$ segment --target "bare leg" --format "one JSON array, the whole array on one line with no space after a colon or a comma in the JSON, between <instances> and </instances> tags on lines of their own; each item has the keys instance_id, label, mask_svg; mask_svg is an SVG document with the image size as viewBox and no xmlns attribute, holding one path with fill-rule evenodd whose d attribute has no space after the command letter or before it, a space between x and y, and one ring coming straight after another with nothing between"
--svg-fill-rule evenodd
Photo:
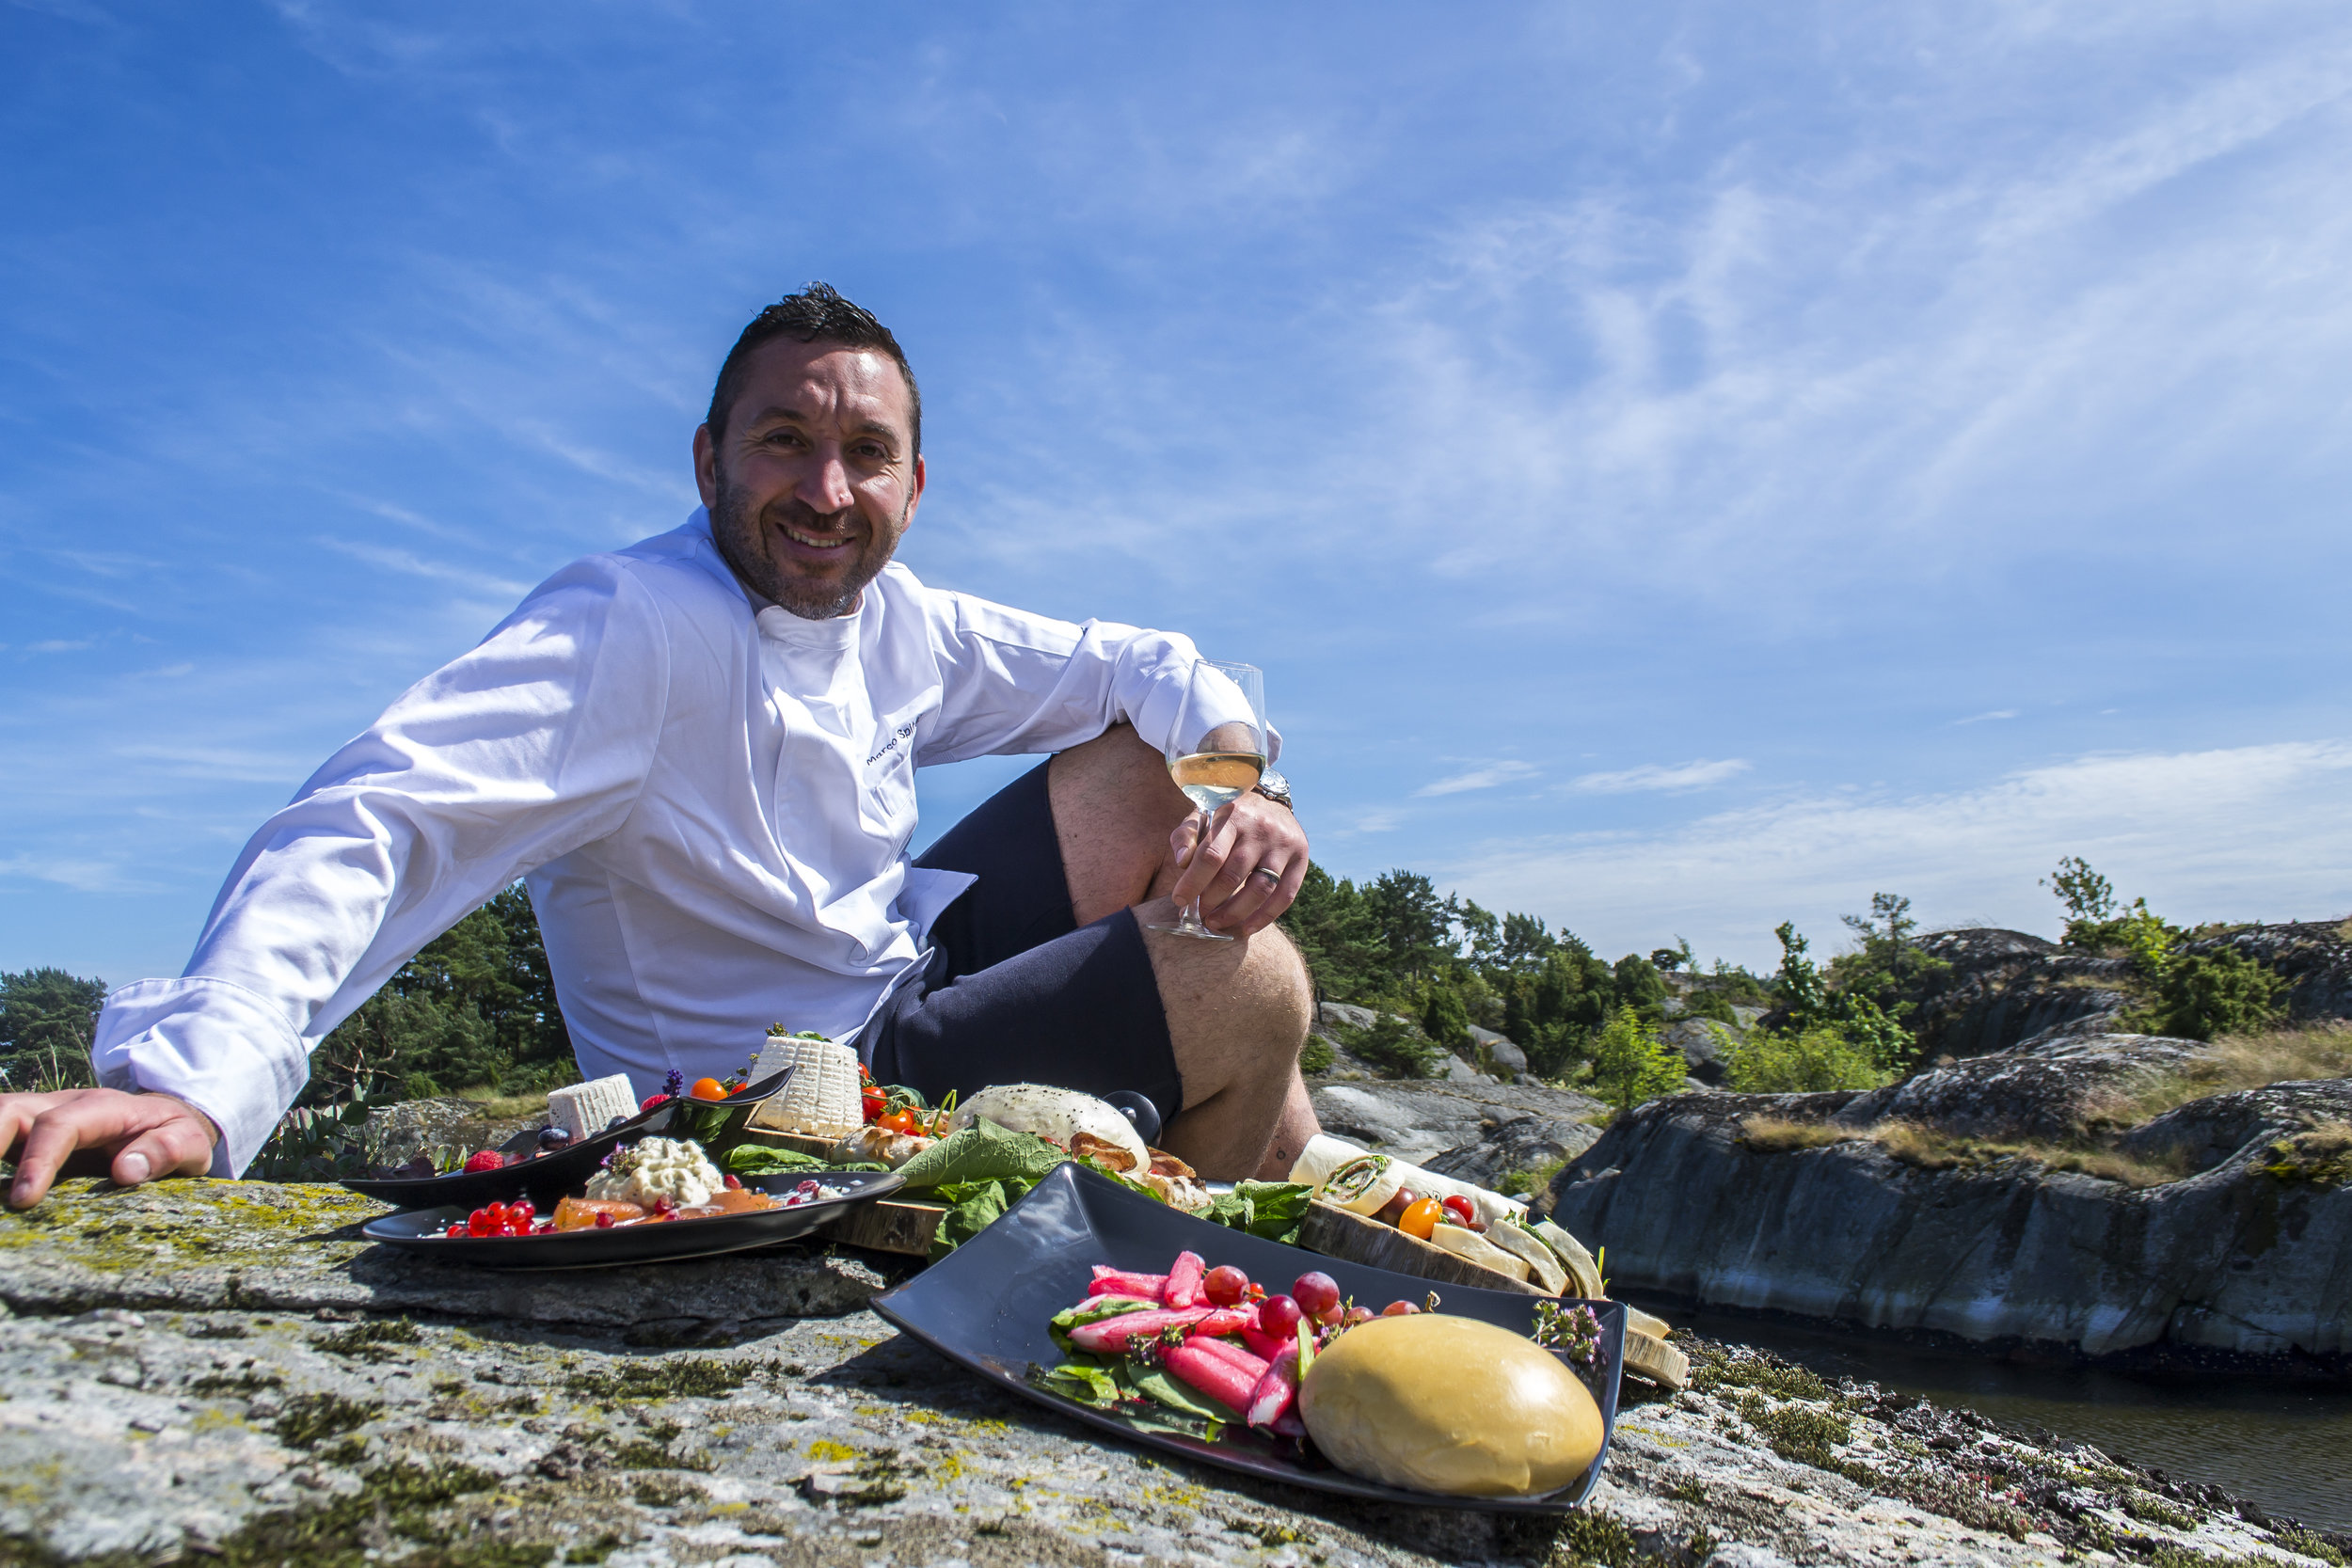
<instances>
[{"instance_id":1,"label":"bare leg","mask_svg":"<svg viewBox=\"0 0 2352 1568\"><path fill-rule=\"evenodd\" d=\"M1306 1141L1319 1130L1295 1063L1311 1022L1312 987L1295 949L1278 928L1234 942L1213 943L1145 931L1187 1101L1163 1134L1161 1144L1212 1179L1284 1178ZM1163 896L1177 876L1168 853L1168 836L1192 808L1169 778L1159 753L1123 726L1054 758L1048 775L1050 798L1075 918L1082 925L1136 904L1143 923L1172 918L1174 907Z\"/></svg>"}]
</instances>

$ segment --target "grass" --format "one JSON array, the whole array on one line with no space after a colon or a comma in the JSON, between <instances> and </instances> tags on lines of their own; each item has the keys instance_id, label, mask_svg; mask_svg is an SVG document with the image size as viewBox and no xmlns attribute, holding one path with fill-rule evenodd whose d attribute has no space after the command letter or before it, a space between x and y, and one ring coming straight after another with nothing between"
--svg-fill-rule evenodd
<instances>
[{"instance_id":1,"label":"grass","mask_svg":"<svg viewBox=\"0 0 2352 1568\"><path fill-rule=\"evenodd\" d=\"M485 1120L499 1120L527 1117L544 1112L547 1105L546 1091L515 1095L501 1095L494 1085L478 1085L455 1091L454 1098L473 1102L478 1108L481 1117Z\"/></svg>"},{"instance_id":2,"label":"grass","mask_svg":"<svg viewBox=\"0 0 2352 1568\"><path fill-rule=\"evenodd\" d=\"M1567 1162L1564 1159L1555 1159L1507 1173L1499 1180L1498 1189L1502 1195L1510 1196L1526 1196L1541 1191L1549 1186Z\"/></svg>"},{"instance_id":3,"label":"grass","mask_svg":"<svg viewBox=\"0 0 2352 1568\"><path fill-rule=\"evenodd\" d=\"M2050 1170L2076 1172L2135 1187L2159 1186L2186 1175L2185 1164L2137 1160L2098 1146L2035 1141L2002 1141L1947 1134L1906 1122L1891 1121L1862 1129L1756 1115L1741 1120L1740 1143L1760 1152L1789 1152L1850 1142L1873 1142L1894 1159L1925 1170L1987 1169L2010 1161L2027 1162Z\"/></svg>"},{"instance_id":4,"label":"grass","mask_svg":"<svg viewBox=\"0 0 2352 1568\"><path fill-rule=\"evenodd\" d=\"M2330 1027L2280 1029L2223 1037L2175 1070L2153 1081L2113 1109L2113 1118L2123 1127L2139 1126L2183 1104L2217 1094L2262 1087L2278 1083L2352 1077L2352 1029L2340 1024Z\"/></svg>"}]
</instances>

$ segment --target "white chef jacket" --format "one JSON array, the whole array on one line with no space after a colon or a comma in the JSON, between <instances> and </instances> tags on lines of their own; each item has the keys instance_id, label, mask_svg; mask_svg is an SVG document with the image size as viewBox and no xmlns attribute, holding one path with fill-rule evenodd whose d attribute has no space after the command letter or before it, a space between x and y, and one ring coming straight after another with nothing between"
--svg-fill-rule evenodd
<instances>
[{"instance_id":1,"label":"white chef jacket","mask_svg":"<svg viewBox=\"0 0 2352 1568\"><path fill-rule=\"evenodd\" d=\"M179 1095L221 1126L215 1175L242 1171L307 1081L310 1051L421 947L518 876L528 875L565 1022L586 1077L625 1070L644 1095L674 1068L690 1078L742 1065L771 1022L848 1037L921 962L931 921L974 878L911 865L916 766L1069 748L1124 720L1154 746L1172 729L1194 649L1187 638L1092 620L1077 626L924 585L902 564L887 565L850 615L815 622L752 599L722 560L701 508L677 531L570 564L541 585L477 647L416 685L332 758L251 838L230 873L182 978L136 981L108 997L91 1053L102 1084Z\"/></svg>"}]
</instances>

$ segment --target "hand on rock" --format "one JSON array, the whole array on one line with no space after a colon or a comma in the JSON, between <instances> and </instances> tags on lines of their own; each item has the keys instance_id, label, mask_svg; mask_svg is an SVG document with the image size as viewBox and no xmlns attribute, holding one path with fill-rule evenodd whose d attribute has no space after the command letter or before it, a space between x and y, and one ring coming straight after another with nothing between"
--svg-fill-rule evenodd
<instances>
[{"instance_id":1,"label":"hand on rock","mask_svg":"<svg viewBox=\"0 0 2352 1568\"><path fill-rule=\"evenodd\" d=\"M0 1095L0 1148L7 1148L18 1166L8 1198L8 1207L24 1210L41 1201L63 1164L77 1150L102 1151L111 1156L109 1174L116 1182L128 1187L160 1176L200 1173L208 1169L219 1133L208 1117L183 1101L163 1094L135 1094L105 1087L56 1092Z\"/></svg>"}]
</instances>

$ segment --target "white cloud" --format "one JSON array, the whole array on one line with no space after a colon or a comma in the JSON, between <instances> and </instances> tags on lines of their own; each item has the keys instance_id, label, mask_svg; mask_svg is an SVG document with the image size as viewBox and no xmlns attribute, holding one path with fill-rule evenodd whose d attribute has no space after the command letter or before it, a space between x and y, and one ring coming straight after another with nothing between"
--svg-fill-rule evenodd
<instances>
[{"instance_id":1,"label":"white cloud","mask_svg":"<svg viewBox=\"0 0 2352 1568\"><path fill-rule=\"evenodd\" d=\"M1532 765L1521 761L1504 760L1477 768L1425 785L1413 792L1416 799L1435 798L1492 787L1534 775L1538 770Z\"/></svg>"},{"instance_id":2,"label":"white cloud","mask_svg":"<svg viewBox=\"0 0 2352 1568\"><path fill-rule=\"evenodd\" d=\"M1624 770L1587 773L1572 780L1571 788L1595 793L1680 792L1713 786L1750 769L1751 764L1742 758L1716 760L1701 759L1679 765L1645 765Z\"/></svg>"},{"instance_id":3,"label":"white cloud","mask_svg":"<svg viewBox=\"0 0 2352 1568\"><path fill-rule=\"evenodd\" d=\"M27 644L27 651L38 653L55 653L86 650L95 645L93 641L88 640L72 641L59 640L46 640Z\"/></svg>"},{"instance_id":4,"label":"white cloud","mask_svg":"<svg viewBox=\"0 0 2352 1568\"><path fill-rule=\"evenodd\" d=\"M1600 951L1645 950L1682 931L1705 953L1768 966L1774 959L1772 927L1789 918L1819 942L1836 933L1838 913L1865 909L1873 891L1908 895L1925 924L1990 918L2025 928L2055 931L2058 907L2037 883L2063 855L2082 855L2118 885L2174 920L2338 918L2352 910L2352 817L2342 805L2352 781L2352 740L2318 740L2190 752L2088 756L2023 770L1975 789L1902 798L1845 791L1715 814L1655 832L1598 833L1500 847L1452 866L1439 879L1491 907L1530 911L1580 932Z\"/></svg>"},{"instance_id":5,"label":"white cloud","mask_svg":"<svg viewBox=\"0 0 2352 1568\"><path fill-rule=\"evenodd\" d=\"M2012 709L1990 711L1953 721L1952 724L1956 727L1989 721L2004 721L2017 718L2020 710Z\"/></svg>"},{"instance_id":6,"label":"white cloud","mask_svg":"<svg viewBox=\"0 0 2352 1568\"><path fill-rule=\"evenodd\" d=\"M500 578L446 562L428 560L410 551L323 536L318 542L325 546L379 567L427 579L448 581L496 599L518 599L530 590L531 583Z\"/></svg>"}]
</instances>

